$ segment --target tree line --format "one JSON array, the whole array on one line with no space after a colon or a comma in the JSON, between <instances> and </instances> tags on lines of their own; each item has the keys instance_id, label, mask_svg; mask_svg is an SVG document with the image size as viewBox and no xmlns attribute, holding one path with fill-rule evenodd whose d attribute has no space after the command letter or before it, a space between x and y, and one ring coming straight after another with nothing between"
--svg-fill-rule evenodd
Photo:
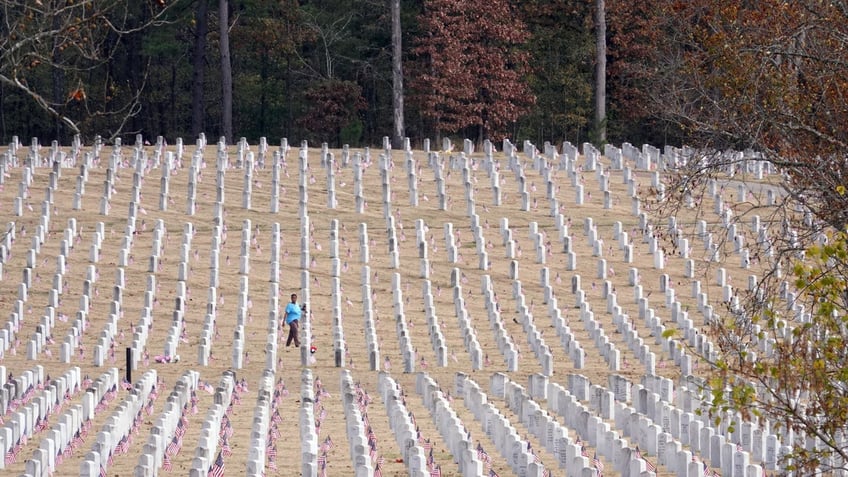
<instances>
[{"instance_id":1,"label":"tree line","mask_svg":"<svg viewBox=\"0 0 848 477\"><path fill-rule=\"evenodd\" d=\"M445 135L478 139L507 137L545 141L677 144L702 141L738 147L777 146L791 136L840 147L845 141L830 125L839 122L845 21L845 2L798 1L728 2L715 0L143 0L0 0L0 139L7 141L14 135L68 141L73 134L113 136L192 137L202 131L212 136L283 137L356 145L379 143L382 136L398 136L398 118L405 135L415 139Z\"/></svg>"},{"instance_id":2,"label":"tree line","mask_svg":"<svg viewBox=\"0 0 848 477\"><path fill-rule=\"evenodd\" d=\"M616 54L611 54L607 107L609 114L602 125L595 119L597 65L596 24L598 2L591 0L226 0L147 0L136 2L117 0L1 0L0 5L5 22L0 27L0 137L6 142L14 135L66 142L75 134L113 136L192 137L202 131L212 136L285 137L354 145L379 143L381 136L397 136L398 99L406 106L400 110L403 134L413 138L452 136L497 139L505 136L575 142L603 140L602 130L608 127L612 138L657 142L667 133L646 118L650 112L633 115L626 99L633 82L625 76L616 76ZM627 32L615 25L632 25L616 2L607 2L610 44ZM402 95L393 99L393 85ZM392 17L398 18L394 38Z\"/></svg>"}]
</instances>

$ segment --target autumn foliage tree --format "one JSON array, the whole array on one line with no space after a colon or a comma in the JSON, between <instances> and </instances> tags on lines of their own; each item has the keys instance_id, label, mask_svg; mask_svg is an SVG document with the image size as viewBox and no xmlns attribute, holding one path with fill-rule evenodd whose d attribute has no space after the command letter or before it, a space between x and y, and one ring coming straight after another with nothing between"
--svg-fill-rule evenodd
<instances>
[{"instance_id":1,"label":"autumn foliage tree","mask_svg":"<svg viewBox=\"0 0 848 477\"><path fill-rule=\"evenodd\" d=\"M621 142L662 144L667 142L675 143L684 137L674 123L665 120L662 110L658 103L657 89L653 82L665 80L661 75L672 65L686 42L683 37L688 34L687 16L676 7L682 4L678 0L611 0L606 3L608 26L608 50L609 102L611 135Z\"/></svg>"},{"instance_id":2,"label":"autumn foliage tree","mask_svg":"<svg viewBox=\"0 0 848 477\"><path fill-rule=\"evenodd\" d=\"M128 85L115 82L108 68L109 62L115 58L116 51L125 46L122 40L162 22L173 2L157 1L128 2L115 0L44 1L4 0L0 3L0 80L1 85L26 97L42 111L57 119L61 125L74 133L78 133L82 122L107 118L112 134L120 131L129 119L139 112L141 92L144 84L144 67L136 64L138 73ZM91 79L94 72L98 72L96 81Z\"/></svg>"},{"instance_id":3,"label":"autumn foliage tree","mask_svg":"<svg viewBox=\"0 0 848 477\"><path fill-rule=\"evenodd\" d=\"M471 0L460 2L449 0L424 0L424 12L419 17L421 35L416 40L412 51L414 58L410 67L410 99L437 134L473 131L479 142L486 138L499 139L505 136L510 125L527 112L535 100L527 84L528 56L519 46L529 37L525 25L516 18L512 3L507 0Z\"/></svg>"},{"instance_id":4,"label":"autumn foliage tree","mask_svg":"<svg viewBox=\"0 0 848 477\"><path fill-rule=\"evenodd\" d=\"M362 124L359 118L359 114L365 107L365 103L362 97L361 88L354 82L331 79L318 84L306 93L306 97L310 105L306 113L299 121L300 125L314 133L316 139L332 143L338 148L344 143L357 140L362 132Z\"/></svg>"},{"instance_id":5,"label":"autumn foliage tree","mask_svg":"<svg viewBox=\"0 0 848 477\"><path fill-rule=\"evenodd\" d=\"M848 108L844 105L848 86L848 7L844 2L794 1L726 2L718 0L702 0L695 2L672 2L667 12L677 31L673 41L660 42L662 51L652 56L652 80L646 92L657 115L680 130L691 145L698 146L670 173L671 195L661 204L667 215L678 215L688 196L703 201L712 180L738 185L752 179L744 174L744 162L754 158L769 162L779 173L769 178L778 192L775 205L759 201L756 194L731 212L738 227L748 226L743 221L752 214L760 214L772 230L768 238L751 243L753 257L764 264L764 275L736 308L728 307L722 318L711 323L711 332L719 347L710 384L715 412L731 410L748 419L768 419L783 435L792 452L785 457L784 468L808 475L848 469L848 449L844 434L848 421L848 257L848 193ZM769 353L757 352L764 339L774 343ZM792 292L793 301L787 305L787 290ZM747 152L728 155L727 149ZM762 184L750 188L761 191Z\"/></svg>"}]
</instances>

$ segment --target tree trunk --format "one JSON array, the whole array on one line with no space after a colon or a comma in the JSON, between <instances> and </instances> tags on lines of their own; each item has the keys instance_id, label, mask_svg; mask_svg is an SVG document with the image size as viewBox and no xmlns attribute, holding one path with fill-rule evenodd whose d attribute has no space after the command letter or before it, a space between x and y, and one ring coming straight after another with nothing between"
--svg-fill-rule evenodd
<instances>
[{"instance_id":1,"label":"tree trunk","mask_svg":"<svg viewBox=\"0 0 848 477\"><path fill-rule=\"evenodd\" d=\"M161 135L167 138L169 133L174 134L178 129L176 115L177 93L177 64L173 61L171 64L171 73L169 89L170 89L170 97L169 114L168 127L167 131L161 131ZM184 127L184 123L179 126L179 131Z\"/></svg>"},{"instance_id":2,"label":"tree trunk","mask_svg":"<svg viewBox=\"0 0 848 477\"><path fill-rule=\"evenodd\" d=\"M403 83L402 58L402 36L400 12L400 0L390 0L391 6L392 36L392 71L393 81L392 90L393 112L393 133L392 142L394 148L399 149L402 147L405 133L404 120L404 106Z\"/></svg>"},{"instance_id":3,"label":"tree trunk","mask_svg":"<svg viewBox=\"0 0 848 477\"><path fill-rule=\"evenodd\" d=\"M208 22L207 14L208 0L199 0L196 13L196 21L195 40L193 58L192 111L192 126L191 133L196 138L204 129L205 118L204 87L205 58Z\"/></svg>"},{"instance_id":4,"label":"tree trunk","mask_svg":"<svg viewBox=\"0 0 848 477\"><path fill-rule=\"evenodd\" d=\"M260 91L259 118L258 122L260 134L268 134L266 127L267 103L267 96L269 61L269 52L263 51L260 61Z\"/></svg>"},{"instance_id":5,"label":"tree trunk","mask_svg":"<svg viewBox=\"0 0 848 477\"><path fill-rule=\"evenodd\" d=\"M65 77L64 70L58 66L61 61L58 36L53 38L52 58L53 66L51 69L52 93L52 100L58 109L65 101L64 89ZM54 117L55 138L61 145L63 140L62 133L63 128L61 119L58 115ZM58 30L60 25L59 16L54 13L52 24L53 30Z\"/></svg>"},{"instance_id":6,"label":"tree trunk","mask_svg":"<svg viewBox=\"0 0 848 477\"><path fill-rule=\"evenodd\" d=\"M227 143L232 143L232 92L233 88L232 81L232 67L230 58L229 37L229 18L228 14L229 4L229 0L219 0L219 21L220 41L222 88L222 134L226 139Z\"/></svg>"},{"instance_id":7,"label":"tree trunk","mask_svg":"<svg viewBox=\"0 0 848 477\"><path fill-rule=\"evenodd\" d=\"M596 0L595 24L596 32L596 44L595 113L595 124L598 144L606 142L606 114L605 110L606 94L606 31L605 8L605 0Z\"/></svg>"}]
</instances>

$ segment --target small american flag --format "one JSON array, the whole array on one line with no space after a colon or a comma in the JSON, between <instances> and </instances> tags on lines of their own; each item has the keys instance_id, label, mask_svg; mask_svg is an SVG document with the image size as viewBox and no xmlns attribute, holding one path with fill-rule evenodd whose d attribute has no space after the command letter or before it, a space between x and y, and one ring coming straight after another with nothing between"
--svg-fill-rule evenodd
<instances>
[{"instance_id":1,"label":"small american flag","mask_svg":"<svg viewBox=\"0 0 848 477\"><path fill-rule=\"evenodd\" d=\"M333 448L335 444L333 442L330 436L328 435L325 439L321 447L322 452L326 453L328 451Z\"/></svg>"},{"instance_id":2,"label":"small american flag","mask_svg":"<svg viewBox=\"0 0 848 477\"><path fill-rule=\"evenodd\" d=\"M71 442L72 446L77 447L81 446L85 443L85 439L83 435L81 434L79 430L75 433L73 440Z\"/></svg>"},{"instance_id":3,"label":"small american flag","mask_svg":"<svg viewBox=\"0 0 848 477\"><path fill-rule=\"evenodd\" d=\"M223 458L222 453L219 451L218 455L214 463L210 468L208 473L208 477L224 477L225 464Z\"/></svg>"},{"instance_id":4,"label":"small american flag","mask_svg":"<svg viewBox=\"0 0 848 477\"><path fill-rule=\"evenodd\" d=\"M656 466L647 459L644 459L646 463L646 467L648 471L652 472L656 472L657 469Z\"/></svg>"},{"instance_id":5,"label":"small american flag","mask_svg":"<svg viewBox=\"0 0 848 477\"><path fill-rule=\"evenodd\" d=\"M377 455L376 443L369 441L369 454L372 462L376 461Z\"/></svg>"},{"instance_id":6,"label":"small american flag","mask_svg":"<svg viewBox=\"0 0 848 477\"><path fill-rule=\"evenodd\" d=\"M320 456L319 457L319 477L326 477L327 475L326 457L326 453L325 453Z\"/></svg>"},{"instance_id":7,"label":"small american flag","mask_svg":"<svg viewBox=\"0 0 848 477\"><path fill-rule=\"evenodd\" d=\"M430 471L430 477L442 477L441 469L440 466L434 466Z\"/></svg>"},{"instance_id":8,"label":"small american flag","mask_svg":"<svg viewBox=\"0 0 848 477\"><path fill-rule=\"evenodd\" d=\"M228 441L228 438L225 436L223 440L222 447L222 451L225 457L229 457L232 456L232 451Z\"/></svg>"},{"instance_id":9,"label":"small american flag","mask_svg":"<svg viewBox=\"0 0 848 477\"><path fill-rule=\"evenodd\" d=\"M128 452L129 448L129 444L128 440L126 436L124 436L119 442L116 448L116 451L121 453L124 454Z\"/></svg>"},{"instance_id":10,"label":"small american flag","mask_svg":"<svg viewBox=\"0 0 848 477\"><path fill-rule=\"evenodd\" d=\"M604 469L604 465L598 457L596 452L593 457L593 464L596 469L601 473Z\"/></svg>"},{"instance_id":11,"label":"small american flag","mask_svg":"<svg viewBox=\"0 0 848 477\"><path fill-rule=\"evenodd\" d=\"M180 453L182 443L182 439L175 435L171 441L166 449L166 453L172 455L176 455Z\"/></svg>"},{"instance_id":12,"label":"small american flag","mask_svg":"<svg viewBox=\"0 0 848 477\"><path fill-rule=\"evenodd\" d=\"M164 471L170 472L172 469L172 463L169 454L166 452L164 455L163 460L163 464L162 466Z\"/></svg>"}]
</instances>

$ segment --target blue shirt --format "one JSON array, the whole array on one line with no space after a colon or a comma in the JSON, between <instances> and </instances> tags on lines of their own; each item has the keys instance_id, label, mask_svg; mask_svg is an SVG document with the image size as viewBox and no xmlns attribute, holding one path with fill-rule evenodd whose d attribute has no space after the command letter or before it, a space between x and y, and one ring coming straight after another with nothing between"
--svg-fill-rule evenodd
<instances>
[{"instance_id":1,"label":"blue shirt","mask_svg":"<svg viewBox=\"0 0 848 477\"><path fill-rule=\"evenodd\" d=\"M302 312L301 307L295 303L290 302L285 309L285 318L286 324L290 324L294 321L298 321L300 319Z\"/></svg>"}]
</instances>

